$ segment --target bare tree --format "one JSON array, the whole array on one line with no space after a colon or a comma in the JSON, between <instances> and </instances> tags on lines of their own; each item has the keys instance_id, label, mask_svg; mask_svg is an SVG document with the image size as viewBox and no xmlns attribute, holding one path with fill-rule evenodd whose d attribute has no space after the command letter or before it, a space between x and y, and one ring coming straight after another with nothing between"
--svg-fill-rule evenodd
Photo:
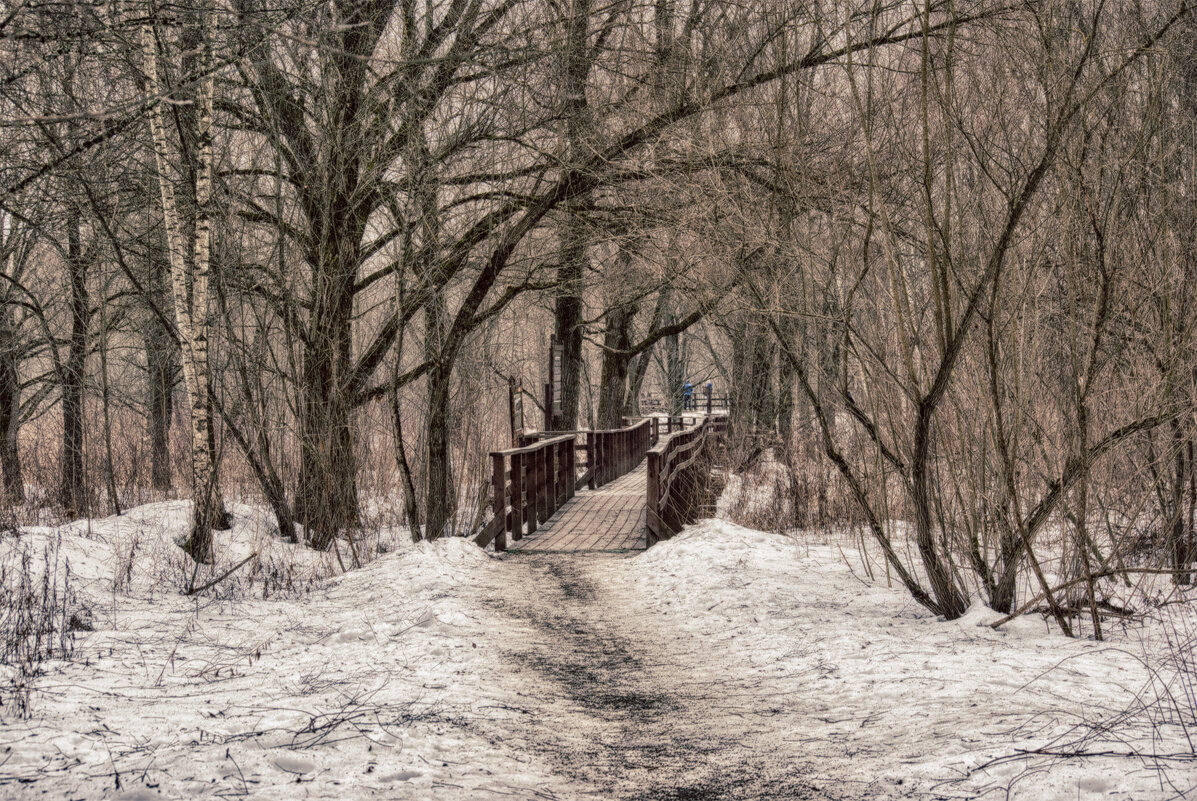
<instances>
[{"instance_id":1,"label":"bare tree","mask_svg":"<svg viewBox=\"0 0 1197 801\"><path fill-rule=\"evenodd\" d=\"M212 560L212 530L223 515L223 504L219 496L209 360L210 314L211 214L213 155L212 135L215 74L211 52L210 11L201 8L198 15L199 84L195 99L198 107L195 126L194 205L193 218L184 222L176 197L175 184L177 172L183 172L172 157L163 106L171 93L163 92L159 76L158 57L159 47L153 24L146 22L141 29L142 50L145 66L147 100L154 103L148 116L160 187L177 331L183 344L182 357L191 417L191 477L194 502L193 527L184 547L197 562ZM192 232L188 243L186 231Z\"/></svg>"}]
</instances>

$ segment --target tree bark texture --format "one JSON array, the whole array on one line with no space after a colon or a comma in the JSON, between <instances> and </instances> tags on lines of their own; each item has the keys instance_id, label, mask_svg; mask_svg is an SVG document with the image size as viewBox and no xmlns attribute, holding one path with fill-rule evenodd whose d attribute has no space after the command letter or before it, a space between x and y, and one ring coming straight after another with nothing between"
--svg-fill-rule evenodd
<instances>
[{"instance_id":1,"label":"tree bark texture","mask_svg":"<svg viewBox=\"0 0 1197 801\"><path fill-rule=\"evenodd\" d=\"M637 310L635 304L622 304L613 307L608 312L604 340L604 349L602 354L598 417L597 426L602 429L618 428L622 426L622 419L625 406L630 362L632 357L628 352L632 346L632 324Z\"/></svg>"},{"instance_id":2,"label":"tree bark texture","mask_svg":"<svg viewBox=\"0 0 1197 801\"><path fill-rule=\"evenodd\" d=\"M169 434L174 410L174 384L178 369L178 350L167 328L155 314L149 314L144 329L144 345L147 369L147 424L150 443L151 471L151 484L154 489L161 492L169 492L173 485L170 462ZM155 302L167 300L164 284L163 264L152 257L149 265L150 273L148 283Z\"/></svg>"},{"instance_id":3,"label":"tree bark texture","mask_svg":"<svg viewBox=\"0 0 1197 801\"><path fill-rule=\"evenodd\" d=\"M90 317L86 258L82 251L80 230L81 218L75 209L68 214L67 233L67 266L70 294L71 332L62 380L62 471L60 495L64 513L68 518L79 517L88 511L84 465L84 386Z\"/></svg>"},{"instance_id":4,"label":"tree bark texture","mask_svg":"<svg viewBox=\"0 0 1197 801\"><path fill-rule=\"evenodd\" d=\"M9 504L19 504L25 501L24 481L18 446L21 408L21 392L19 370L19 355L20 345L14 328L10 309L4 306L0 311L0 469L3 473L4 489L4 499Z\"/></svg>"},{"instance_id":5,"label":"tree bark texture","mask_svg":"<svg viewBox=\"0 0 1197 801\"><path fill-rule=\"evenodd\" d=\"M584 215L589 197L582 195L566 205L559 225L560 259L558 270L558 294L555 306L555 335L562 347L561 386L561 411L552 416L552 430L574 430L577 426L581 382L582 356L583 291L587 264L588 235ZM588 41L591 0L570 0L565 49L562 55L566 159L569 167L584 162L589 156L586 144L590 129L586 90L591 63Z\"/></svg>"},{"instance_id":6,"label":"tree bark texture","mask_svg":"<svg viewBox=\"0 0 1197 801\"><path fill-rule=\"evenodd\" d=\"M149 116L162 201L176 322L182 344L182 358L190 408L192 449L191 476L194 502L192 530L183 547L197 561L211 561L212 528L223 518L217 485L208 344L210 325L209 279L210 271L210 213L212 182L212 126L214 94L207 12L203 10L200 23L203 70L208 75L200 83L196 98L198 109L195 160L194 248L190 263L170 168L170 149L161 101L154 104ZM161 96L156 43L152 25L146 23L141 31L149 97L156 100Z\"/></svg>"}]
</instances>

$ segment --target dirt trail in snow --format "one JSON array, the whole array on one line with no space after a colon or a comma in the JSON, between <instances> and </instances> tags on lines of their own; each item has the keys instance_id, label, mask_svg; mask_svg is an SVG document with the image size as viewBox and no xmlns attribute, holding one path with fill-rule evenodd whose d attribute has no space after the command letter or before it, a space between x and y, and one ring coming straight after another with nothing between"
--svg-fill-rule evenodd
<instances>
[{"instance_id":1,"label":"dirt trail in snow","mask_svg":"<svg viewBox=\"0 0 1197 801\"><path fill-rule=\"evenodd\" d=\"M701 642L686 636L664 619L649 617L636 608L636 598L608 581L605 573L620 556L596 554L552 554L509 557L501 570L508 572L497 596L486 599L495 616L495 626L505 630L505 666L499 681L514 680L523 685L519 692L527 697L528 716L521 727L487 732L496 739L536 753L582 794L631 799L816 799L841 798L807 776L810 756L804 756L799 732L778 731L779 716L794 700L771 696L769 687L737 680L733 666L713 661Z\"/></svg>"}]
</instances>

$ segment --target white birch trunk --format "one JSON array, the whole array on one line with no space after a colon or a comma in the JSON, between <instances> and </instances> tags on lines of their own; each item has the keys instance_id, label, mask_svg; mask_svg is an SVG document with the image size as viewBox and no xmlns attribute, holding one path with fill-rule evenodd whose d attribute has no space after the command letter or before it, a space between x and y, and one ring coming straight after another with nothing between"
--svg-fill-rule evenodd
<instances>
[{"instance_id":1,"label":"white birch trunk","mask_svg":"<svg viewBox=\"0 0 1197 801\"><path fill-rule=\"evenodd\" d=\"M201 71L205 74L198 91L198 128L194 257L190 269L186 259L186 247L173 185L169 174L170 150L162 107L156 44L152 23L142 25L142 47L147 77L146 92L152 105L149 118L160 188L177 328L180 336L183 368L192 421L192 477L194 504L194 523L192 532L184 547L198 562L211 559L211 533L218 511L212 429L208 348L209 314L210 210L213 151L211 134L214 99L214 78L212 70L208 11L201 12L202 46Z\"/></svg>"}]
</instances>

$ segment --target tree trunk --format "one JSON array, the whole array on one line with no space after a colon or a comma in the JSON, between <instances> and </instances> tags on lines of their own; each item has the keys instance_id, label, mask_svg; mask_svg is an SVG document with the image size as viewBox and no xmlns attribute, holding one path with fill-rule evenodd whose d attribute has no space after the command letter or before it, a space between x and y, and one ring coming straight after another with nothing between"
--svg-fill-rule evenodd
<instances>
[{"instance_id":1,"label":"tree trunk","mask_svg":"<svg viewBox=\"0 0 1197 801\"><path fill-rule=\"evenodd\" d=\"M351 360L352 274L328 277L323 270L317 270L316 304L313 309L311 331L324 334L310 339L305 348L302 386L301 461L295 510L297 519L307 527L307 540L312 547L322 549L329 547L338 530L355 525L358 519L358 501L356 489L350 400L345 393L345 372Z\"/></svg>"},{"instance_id":2,"label":"tree trunk","mask_svg":"<svg viewBox=\"0 0 1197 801\"><path fill-rule=\"evenodd\" d=\"M212 528L226 522L217 484L211 384L208 348L210 321L209 283L211 250L210 219L213 161L211 131L215 89L209 31L210 19L206 10L199 13L200 71L207 75L198 88L196 103L193 251L189 262L185 243L184 222L179 212L171 168L170 150L162 103L155 103L149 117L160 188L177 328L182 342L183 364L191 414L193 518L192 530L182 546L195 561L212 561ZM157 100L161 95L157 61L157 43L152 24L145 23L141 31L148 97Z\"/></svg>"},{"instance_id":3,"label":"tree trunk","mask_svg":"<svg viewBox=\"0 0 1197 801\"><path fill-rule=\"evenodd\" d=\"M70 299L71 331L63 378L62 395L63 428L62 433L62 469L60 496L65 515L69 518L79 517L87 512L87 499L84 469L84 387L89 321L89 302L87 286L87 268L80 240L81 217L77 211L71 211L67 226L67 267L71 293Z\"/></svg>"},{"instance_id":4,"label":"tree trunk","mask_svg":"<svg viewBox=\"0 0 1197 801\"><path fill-rule=\"evenodd\" d=\"M779 359L777 371L777 430L780 452L778 456L783 463L792 469L794 462L793 458L794 442L794 386L796 377L792 365L785 359Z\"/></svg>"},{"instance_id":5,"label":"tree trunk","mask_svg":"<svg viewBox=\"0 0 1197 801\"><path fill-rule=\"evenodd\" d=\"M911 499L914 515L916 543L926 571L932 592L941 614L950 620L960 617L967 610L967 599L957 586L949 566L937 547L934 538L930 486L930 453L934 411L929 403L925 401L919 406L915 429L911 471Z\"/></svg>"},{"instance_id":6,"label":"tree trunk","mask_svg":"<svg viewBox=\"0 0 1197 801\"><path fill-rule=\"evenodd\" d=\"M774 375L773 360L773 337L762 327L754 323L749 330L751 364L749 368L748 397L752 430L764 433L773 433L776 415L776 404L773 382Z\"/></svg>"},{"instance_id":7,"label":"tree trunk","mask_svg":"<svg viewBox=\"0 0 1197 801\"><path fill-rule=\"evenodd\" d=\"M728 388L730 419L731 428L738 436L750 434L753 430L755 402L752 393L752 370L754 349L751 325L748 320L742 318L734 322L730 332L731 348L730 382Z\"/></svg>"},{"instance_id":8,"label":"tree trunk","mask_svg":"<svg viewBox=\"0 0 1197 801\"><path fill-rule=\"evenodd\" d=\"M99 304L99 317L100 397L101 405L106 487L111 514L120 516L122 512L115 476L115 459L112 444L112 431L111 414L112 396L109 377L108 355L109 343L109 328L107 316L107 297ZM101 295L106 296L108 292L107 288L101 288Z\"/></svg>"},{"instance_id":9,"label":"tree trunk","mask_svg":"<svg viewBox=\"0 0 1197 801\"><path fill-rule=\"evenodd\" d=\"M23 482L23 475L18 446L18 436L20 424L20 389L17 333L13 330L10 309L4 308L0 313L0 390L0 469L3 473L5 503L12 505L21 504L26 500Z\"/></svg>"},{"instance_id":10,"label":"tree trunk","mask_svg":"<svg viewBox=\"0 0 1197 801\"><path fill-rule=\"evenodd\" d=\"M604 338L605 349L602 355L598 420L598 428L609 429L621 427L628 381L630 355L626 352L632 347L631 329L636 310L634 305L627 304L617 306L609 310Z\"/></svg>"},{"instance_id":11,"label":"tree trunk","mask_svg":"<svg viewBox=\"0 0 1197 801\"><path fill-rule=\"evenodd\" d=\"M640 416L640 397L652 358L654 345L646 349L633 359L630 374L627 399L625 403L624 414L628 416ZM655 330L662 326L664 319L668 315L667 308L671 297L667 287L662 287L658 293L654 308L650 330Z\"/></svg>"},{"instance_id":12,"label":"tree trunk","mask_svg":"<svg viewBox=\"0 0 1197 801\"><path fill-rule=\"evenodd\" d=\"M644 383L651 361L653 349L651 347L632 360L629 372L627 397L624 406L624 415L632 417L640 416L641 412L640 399Z\"/></svg>"},{"instance_id":13,"label":"tree trunk","mask_svg":"<svg viewBox=\"0 0 1197 801\"><path fill-rule=\"evenodd\" d=\"M429 400L427 426L428 453L427 476L427 492L425 537L431 541L449 533L456 505L456 497L452 489L449 446L450 388L452 369L452 360L439 362L428 375L428 386Z\"/></svg>"},{"instance_id":14,"label":"tree trunk","mask_svg":"<svg viewBox=\"0 0 1197 801\"><path fill-rule=\"evenodd\" d=\"M666 402L665 409L670 415L678 415L682 410L682 396L685 380L685 367L683 355L681 351L679 335L673 334L665 337L663 341ZM670 323L673 315L667 315Z\"/></svg>"},{"instance_id":15,"label":"tree trunk","mask_svg":"<svg viewBox=\"0 0 1197 801\"><path fill-rule=\"evenodd\" d=\"M392 415L393 445L396 462L399 471L405 506L405 519L413 542L417 542L422 538L418 498L410 464L407 455L398 390L397 387L392 389L390 401Z\"/></svg>"},{"instance_id":16,"label":"tree trunk","mask_svg":"<svg viewBox=\"0 0 1197 801\"><path fill-rule=\"evenodd\" d=\"M588 199L583 197L565 207L560 227L560 265L558 269L558 295L555 308L555 335L562 347L561 386L561 412L551 418L551 430L574 430L577 426L582 366L583 284L587 259L587 236L583 215ZM571 0L567 25L567 39L562 59L562 73L565 97L563 112L566 128L564 139L568 162L572 164L586 159L589 126L586 90L591 63L588 39L590 16L590 0Z\"/></svg>"},{"instance_id":17,"label":"tree trunk","mask_svg":"<svg viewBox=\"0 0 1197 801\"><path fill-rule=\"evenodd\" d=\"M558 271L558 280L563 294L557 297L555 311L555 328L557 341L562 347L561 375L556 378L561 384L561 412L552 416L551 430L572 430L576 428L580 397L582 362L582 324L583 305L581 294L581 285L586 257L584 236L577 218L572 215L562 226L562 264Z\"/></svg>"},{"instance_id":18,"label":"tree trunk","mask_svg":"<svg viewBox=\"0 0 1197 801\"><path fill-rule=\"evenodd\" d=\"M1191 534L1186 531L1186 516L1184 512L1184 495L1188 472L1193 468L1187 464L1187 450L1185 446L1185 437L1179 421L1173 420L1170 425L1171 429L1174 464L1171 493L1171 517L1168 535L1168 542L1174 570L1179 571L1173 575L1173 581L1179 585L1188 585L1191 580L1190 573L1182 572L1192 560L1190 549Z\"/></svg>"},{"instance_id":19,"label":"tree trunk","mask_svg":"<svg viewBox=\"0 0 1197 801\"><path fill-rule=\"evenodd\" d=\"M148 428L151 450L151 483L154 489L161 492L169 492L173 486L170 463L169 435L174 409L174 384L178 369L177 349L166 326L152 313L144 325L144 345L147 366ZM149 289L155 300L165 306L166 294L164 284L163 265L158 259L150 258Z\"/></svg>"}]
</instances>

